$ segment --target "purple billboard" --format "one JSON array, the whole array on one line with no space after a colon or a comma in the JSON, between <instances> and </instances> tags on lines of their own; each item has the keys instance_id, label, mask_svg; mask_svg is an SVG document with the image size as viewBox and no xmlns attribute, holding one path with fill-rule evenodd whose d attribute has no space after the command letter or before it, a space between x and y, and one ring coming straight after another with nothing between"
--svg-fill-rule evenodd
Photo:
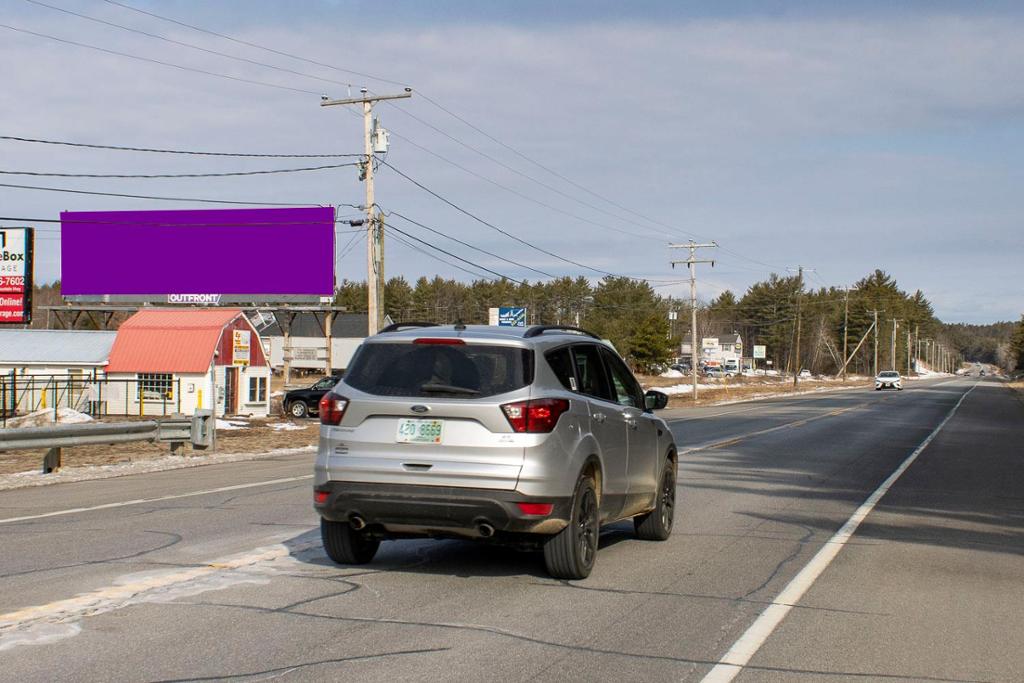
<instances>
[{"instance_id":1,"label":"purple billboard","mask_svg":"<svg viewBox=\"0 0 1024 683\"><path fill-rule=\"evenodd\" d=\"M61 212L61 295L78 300L159 300L174 303L216 303L222 301L283 301L314 300L334 294L334 209L330 207L293 208L76 212Z\"/></svg>"}]
</instances>

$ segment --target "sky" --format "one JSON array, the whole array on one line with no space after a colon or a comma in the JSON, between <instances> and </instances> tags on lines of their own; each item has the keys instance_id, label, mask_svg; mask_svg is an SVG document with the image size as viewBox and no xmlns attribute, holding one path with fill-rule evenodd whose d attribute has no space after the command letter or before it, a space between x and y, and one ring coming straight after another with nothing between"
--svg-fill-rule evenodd
<instances>
[{"instance_id":1,"label":"sky","mask_svg":"<svg viewBox=\"0 0 1024 683\"><path fill-rule=\"evenodd\" d=\"M602 271L649 279L661 294L688 296L685 271L669 263L686 257L670 243L717 241L720 248L701 250L716 266L699 266L698 285L702 301L803 265L809 287L850 285L880 267L908 291L923 290L943 321L979 323L1018 319L1024 311L1024 192L1024 12L1007 3L565 2L197 2L182 0L4 0L0 23L0 135L111 145L255 153L345 154L362 152L362 118L344 107L319 107L320 97L345 98L365 87L378 95L413 90L412 98L376 107L381 124L393 134L386 162L377 172L376 200L394 227L492 271L518 279L544 279L535 272L599 278ZM341 218L357 217L366 193L353 168L285 174L201 179L93 179L2 175L2 183L145 195L337 205ZM211 158L93 150L0 140L0 170L52 173L210 173L318 166L323 160ZM196 208L197 204L91 196L0 187L1 214L37 228L36 280L43 283L60 277L59 228L59 211ZM471 278L447 255L443 263L388 236L386 275ZM344 224L337 235L337 279L365 279L365 243ZM269 52L130 10L130 6L277 51ZM395 213L516 263L486 255L407 222ZM536 250L454 209L453 204L533 245ZM434 191L445 203L400 176L397 170ZM100 47L112 54L23 31ZM154 267L171 267L153 254ZM273 275L273 253L264 266Z\"/></svg>"}]
</instances>

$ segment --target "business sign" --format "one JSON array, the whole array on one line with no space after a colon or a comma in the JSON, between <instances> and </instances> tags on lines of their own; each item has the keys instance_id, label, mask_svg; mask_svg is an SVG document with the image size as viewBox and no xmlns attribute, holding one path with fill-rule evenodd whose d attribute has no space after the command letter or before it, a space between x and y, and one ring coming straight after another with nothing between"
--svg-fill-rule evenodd
<instances>
[{"instance_id":1,"label":"business sign","mask_svg":"<svg viewBox=\"0 0 1024 683\"><path fill-rule=\"evenodd\" d=\"M334 294L334 209L330 207L304 207L299 208L70 212L61 212L61 285L64 298L82 301L140 301L199 304L262 301L315 301Z\"/></svg>"},{"instance_id":2,"label":"business sign","mask_svg":"<svg viewBox=\"0 0 1024 683\"><path fill-rule=\"evenodd\" d=\"M246 330L233 330L233 341L232 364L235 366L248 366L250 362L250 354L251 332Z\"/></svg>"},{"instance_id":3,"label":"business sign","mask_svg":"<svg viewBox=\"0 0 1024 683\"><path fill-rule=\"evenodd\" d=\"M527 309L524 307L499 307L498 316L498 326L521 327L525 327L526 323L526 315Z\"/></svg>"},{"instance_id":4,"label":"business sign","mask_svg":"<svg viewBox=\"0 0 1024 683\"><path fill-rule=\"evenodd\" d=\"M32 228L0 228L0 323L13 324L27 324L31 322L31 305L32 289L34 232Z\"/></svg>"},{"instance_id":5,"label":"business sign","mask_svg":"<svg viewBox=\"0 0 1024 683\"><path fill-rule=\"evenodd\" d=\"M753 345L753 359L766 359L766 346L762 345Z\"/></svg>"},{"instance_id":6,"label":"business sign","mask_svg":"<svg viewBox=\"0 0 1024 683\"><path fill-rule=\"evenodd\" d=\"M719 338L702 338L702 350L717 350L719 347Z\"/></svg>"}]
</instances>

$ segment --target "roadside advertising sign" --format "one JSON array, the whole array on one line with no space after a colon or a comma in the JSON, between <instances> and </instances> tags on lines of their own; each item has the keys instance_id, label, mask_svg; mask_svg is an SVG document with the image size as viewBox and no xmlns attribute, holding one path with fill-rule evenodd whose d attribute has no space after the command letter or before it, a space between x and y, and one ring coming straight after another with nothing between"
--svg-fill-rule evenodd
<instances>
[{"instance_id":1,"label":"roadside advertising sign","mask_svg":"<svg viewBox=\"0 0 1024 683\"><path fill-rule=\"evenodd\" d=\"M766 345L753 345L753 359L766 359Z\"/></svg>"},{"instance_id":2,"label":"roadside advertising sign","mask_svg":"<svg viewBox=\"0 0 1024 683\"><path fill-rule=\"evenodd\" d=\"M707 338L702 338L702 350L714 349L718 349L719 345L719 339L715 337L711 337Z\"/></svg>"},{"instance_id":3,"label":"roadside advertising sign","mask_svg":"<svg viewBox=\"0 0 1024 683\"><path fill-rule=\"evenodd\" d=\"M76 212L61 212L61 292L65 299L76 301L138 301L196 305L261 302L320 302L321 297L334 296L335 216L334 207L266 208Z\"/></svg>"},{"instance_id":4,"label":"roadside advertising sign","mask_svg":"<svg viewBox=\"0 0 1024 683\"><path fill-rule=\"evenodd\" d=\"M524 307L499 307L498 324L500 326L525 327L526 321L526 315L527 309Z\"/></svg>"},{"instance_id":5,"label":"roadside advertising sign","mask_svg":"<svg viewBox=\"0 0 1024 683\"><path fill-rule=\"evenodd\" d=\"M233 330L233 343L232 364L235 366L248 366L250 361L250 354L251 332L246 330Z\"/></svg>"},{"instance_id":6,"label":"roadside advertising sign","mask_svg":"<svg viewBox=\"0 0 1024 683\"><path fill-rule=\"evenodd\" d=\"M0 228L0 324L27 324L31 322L31 310L34 232L33 228Z\"/></svg>"}]
</instances>

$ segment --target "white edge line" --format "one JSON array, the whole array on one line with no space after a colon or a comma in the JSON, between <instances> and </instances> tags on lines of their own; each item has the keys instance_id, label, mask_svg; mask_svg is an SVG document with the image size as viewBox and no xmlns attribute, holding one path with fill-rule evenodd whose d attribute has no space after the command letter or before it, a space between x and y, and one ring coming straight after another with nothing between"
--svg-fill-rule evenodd
<instances>
[{"instance_id":1,"label":"white edge line","mask_svg":"<svg viewBox=\"0 0 1024 683\"><path fill-rule=\"evenodd\" d=\"M11 523L80 513L136 505L179 499L217 493L299 481L313 478L313 474L297 476L244 484L240 484L180 494L175 494L152 498L131 500L104 504L94 506L68 509L34 515L0 519L0 524Z\"/></svg>"},{"instance_id":2,"label":"white edge line","mask_svg":"<svg viewBox=\"0 0 1024 683\"><path fill-rule=\"evenodd\" d=\"M882 484L861 504L853 514L765 609L702 680L703 683L727 683L733 680L750 661L787 615L825 570L852 536L861 523L895 482L913 463L950 420L977 383L962 395L959 400L940 423Z\"/></svg>"}]
</instances>

